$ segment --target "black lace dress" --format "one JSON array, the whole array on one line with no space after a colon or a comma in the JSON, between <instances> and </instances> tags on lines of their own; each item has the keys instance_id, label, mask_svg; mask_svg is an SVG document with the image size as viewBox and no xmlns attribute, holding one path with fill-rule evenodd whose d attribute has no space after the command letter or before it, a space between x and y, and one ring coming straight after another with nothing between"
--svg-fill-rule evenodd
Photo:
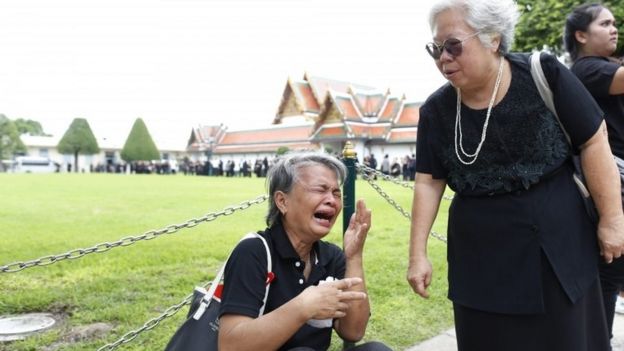
<instances>
[{"instance_id":1,"label":"black lace dress","mask_svg":"<svg viewBox=\"0 0 624 351\"><path fill-rule=\"evenodd\" d=\"M569 160L572 150L554 117L544 104L530 75L527 55L510 54L505 57L511 63L512 81L506 95L492 110L486 139L476 162L468 166L459 161L455 151L456 90L447 84L434 93L421 108L417 147L417 171L446 181L456 195L449 209L448 233L449 297L454 303L459 349L538 350L603 350L606 331L600 327L600 301L586 301L599 299L597 280L598 251L595 230L587 217L579 194L572 180ZM584 89L565 67L552 58L543 60L544 69L554 94L556 108L575 147L587 141L599 128L602 113ZM480 140L487 110L474 110L461 105L461 123L464 149L469 153L474 152ZM589 334L598 335L590 348L573 346ZM537 340L534 333L540 330L551 337L555 343ZM586 330L588 322L598 324L598 330ZM496 332L500 337L492 339L491 332Z\"/></svg>"}]
</instances>

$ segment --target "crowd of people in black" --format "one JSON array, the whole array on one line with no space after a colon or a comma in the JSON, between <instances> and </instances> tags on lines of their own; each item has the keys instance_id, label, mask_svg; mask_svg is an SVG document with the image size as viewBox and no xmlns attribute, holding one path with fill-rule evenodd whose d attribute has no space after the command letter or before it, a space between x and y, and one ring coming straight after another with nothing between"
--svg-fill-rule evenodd
<instances>
[{"instance_id":1,"label":"crowd of people in black","mask_svg":"<svg viewBox=\"0 0 624 351\"><path fill-rule=\"evenodd\" d=\"M144 174L176 174L178 170L175 161L163 160L165 161L138 161L127 163L109 162L105 164L98 164L95 166L91 165L89 171L92 173L121 173ZM67 164L67 171L71 173L71 164Z\"/></svg>"},{"instance_id":2,"label":"crowd of people in black","mask_svg":"<svg viewBox=\"0 0 624 351\"><path fill-rule=\"evenodd\" d=\"M405 156L401 159L395 156L391 163L389 154L385 154L380 165L379 166L374 154L372 154L363 158L363 165L373 169L381 171L384 174L397 178L401 177L402 181L414 180L416 171L416 161L415 154Z\"/></svg>"},{"instance_id":3,"label":"crowd of people in black","mask_svg":"<svg viewBox=\"0 0 624 351\"><path fill-rule=\"evenodd\" d=\"M247 160L243 160L238 164L232 159L228 160L224 163L223 159L208 161L192 161L186 157L180 166L180 171L185 175L223 176L230 177L238 176L245 177L251 177L253 172L258 177L265 177L269 169L274 162L267 157L261 158L257 158L253 163Z\"/></svg>"},{"instance_id":4,"label":"crowd of people in black","mask_svg":"<svg viewBox=\"0 0 624 351\"><path fill-rule=\"evenodd\" d=\"M254 162L244 159L237 163L234 159L225 160L221 159L213 159L209 161L194 161L186 157L178 163L174 160L150 161L137 161L128 163L112 162L102 163L88 167L91 173L161 174L165 175L181 173L185 175L238 177L252 177L252 174L259 178L265 177L277 158L266 157L256 158ZM394 157L391 162L389 154L385 154L380 165L374 154L363 156L362 162L365 166L380 171L384 174L407 181L414 180L416 168L415 155L407 155L402 158ZM71 164L68 164L67 172L71 172Z\"/></svg>"}]
</instances>

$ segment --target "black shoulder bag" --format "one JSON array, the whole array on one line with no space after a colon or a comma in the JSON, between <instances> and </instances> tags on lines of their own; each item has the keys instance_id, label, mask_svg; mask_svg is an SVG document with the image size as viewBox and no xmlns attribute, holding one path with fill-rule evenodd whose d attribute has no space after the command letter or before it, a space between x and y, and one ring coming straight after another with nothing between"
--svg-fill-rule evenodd
<instances>
[{"instance_id":1,"label":"black shoulder bag","mask_svg":"<svg viewBox=\"0 0 624 351\"><path fill-rule=\"evenodd\" d=\"M196 287L193 293L193 297L186 321L180 327L173 336L167 345L164 351L218 351L219 313L221 302L221 292L223 286L221 282L227 260L226 260L207 291L201 287ZM260 309L259 316L263 314L269 291L270 283L273 277L272 268L272 261L268 245L263 237L256 233L249 233L242 240L253 238L258 238L262 241L266 250L267 258L267 278L265 294L262 307Z\"/></svg>"},{"instance_id":2,"label":"black shoulder bag","mask_svg":"<svg viewBox=\"0 0 624 351\"><path fill-rule=\"evenodd\" d=\"M531 54L530 58L531 70L531 74L541 97L548 108L554 115L570 146L572 146L571 139L563 125L557 113L554 104L553 95L545 76L541 65L540 52ZM599 218L595 205L587 187L582 170L581 163L579 155L573 155L572 160L574 167L573 179L583 199L587 213L593 223L597 223ZM622 186L622 197L624 200L624 160L617 157L613 156L617 166L620 175L620 179Z\"/></svg>"}]
</instances>

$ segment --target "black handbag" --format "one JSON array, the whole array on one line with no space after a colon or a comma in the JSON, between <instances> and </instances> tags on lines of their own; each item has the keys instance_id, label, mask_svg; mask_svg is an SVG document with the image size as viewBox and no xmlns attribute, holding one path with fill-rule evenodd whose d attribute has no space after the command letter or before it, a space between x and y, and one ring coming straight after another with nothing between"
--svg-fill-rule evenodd
<instances>
[{"instance_id":1,"label":"black handbag","mask_svg":"<svg viewBox=\"0 0 624 351\"><path fill-rule=\"evenodd\" d=\"M165 351L218 351L219 313L221 302L221 294L223 286L221 282L225 266L227 259L207 290L202 287L195 287L191 304L185 321L174 334L165 348ZM242 239L257 238L261 239L265 247L267 255L267 270L268 274L265 294L262 307L259 312L259 316L263 314L267 299L271 280L269 277L273 277L272 268L272 261L268 245L263 237L256 233L250 233Z\"/></svg>"},{"instance_id":2,"label":"black handbag","mask_svg":"<svg viewBox=\"0 0 624 351\"><path fill-rule=\"evenodd\" d=\"M552 92L546 79L541 65L540 52L531 54L530 62L531 66L531 74L541 96L544 102L549 109L555 116L560 127L567 139L568 143L572 146L571 140L559 118L555 108ZM574 168L573 179L582 197L586 211L593 224L598 222L599 216L592 198L586 185L586 182L583 174L579 155L572 155L572 161ZM616 156L613 156L620 175L621 189L621 196L624 201L624 161Z\"/></svg>"}]
</instances>

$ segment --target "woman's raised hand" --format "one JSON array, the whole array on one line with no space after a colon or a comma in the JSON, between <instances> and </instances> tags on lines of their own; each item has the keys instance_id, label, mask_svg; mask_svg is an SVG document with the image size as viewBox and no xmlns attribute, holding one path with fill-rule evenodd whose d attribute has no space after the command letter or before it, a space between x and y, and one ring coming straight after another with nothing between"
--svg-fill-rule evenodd
<instances>
[{"instance_id":1,"label":"woman's raised hand","mask_svg":"<svg viewBox=\"0 0 624 351\"><path fill-rule=\"evenodd\" d=\"M343 243L345 255L348 259L362 254L363 249L367 234L371 226L371 210L367 208L363 200L358 200L356 206L356 211L352 216L350 220L349 225L343 237Z\"/></svg>"}]
</instances>

